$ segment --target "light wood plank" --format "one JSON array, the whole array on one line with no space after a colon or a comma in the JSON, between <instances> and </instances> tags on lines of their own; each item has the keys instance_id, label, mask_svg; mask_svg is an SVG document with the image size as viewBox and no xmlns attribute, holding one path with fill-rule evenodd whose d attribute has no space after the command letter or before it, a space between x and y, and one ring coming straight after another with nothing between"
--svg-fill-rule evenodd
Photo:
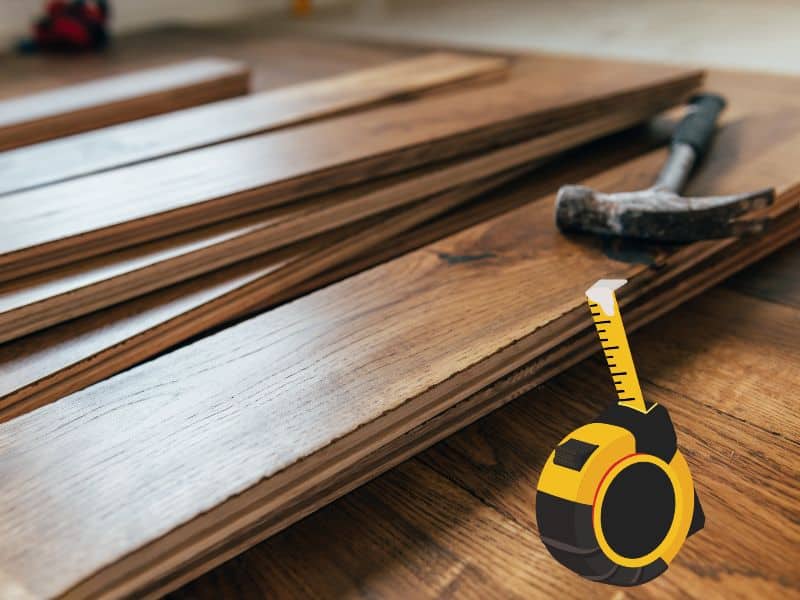
<instances>
[{"instance_id":1,"label":"light wood plank","mask_svg":"<svg viewBox=\"0 0 800 600\"><path fill-rule=\"evenodd\" d=\"M209 105L173 112L0 153L0 195L111 169L263 132L269 131L388 101L407 99L413 95L471 80L502 76L507 68L507 61L500 58L480 57L441 52L429 54L380 66L214 103Z\"/></svg>"},{"instance_id":2,"label":"light wood plank","mask_svg":"<svg viewBox=\"0 0 800 600\"><path fill-rule=\"evenodd\" d=\"M12 148L148 116L244 94L248 89L249 70L241 63L217 58L205 58L120 75L0 101L0 150Z\"/></svg>"}]
</instances>

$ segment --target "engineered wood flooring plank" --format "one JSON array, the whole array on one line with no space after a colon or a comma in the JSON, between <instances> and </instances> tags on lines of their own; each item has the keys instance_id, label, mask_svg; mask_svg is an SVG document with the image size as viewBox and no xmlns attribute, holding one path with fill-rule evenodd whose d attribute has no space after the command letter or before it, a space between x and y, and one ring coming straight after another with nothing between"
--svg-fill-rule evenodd
<instances>
[{"instance_id":1,"label":"engineered wood flooring plank","mask_svg":"<svg viewBox=\"0 0 800 600\"><path fill-rule=\"evenodd\" d=\"M4 391L0 404L0 420L4 420L53 400L72 390L80 389L104 377L150 357L205 330L291 296L294 287L309 281L317 287L332 279L325 273L372 248L377 248L415 226L451 209L514 177L528 166L519 168L446 190L406 211L396 210L267 254L212 274L200 282L192 281L143 298L140 302L120 305L77 322L73 321L38 336L29 336L12 345L0 346L0 360L4 367L0 377Z\"/></svg>"},{"instance_id":2,"label":"engineered wood flooring plank","mask_svg":"<svg viewBox=\"0 0 800 600\"><path fill-rule=\"evenodd\" d=\"M301 245L284 251L255 258L208 275L87 316L0 346L0 421L57 399L129 367L205 330L207 320L194 319L199 308L272 271L298 251L307 252L308 246ZM584 146L527 177L523 183L524 189L511 193L500 192L398 238L382 248L323 273L259 305L258 309L309 292L520 206L555 189L564 179L579 180L617 164L667 140L669 127L655 123ZM229 305L223 300L211 327L240 316L227 310ZM187 315L180 328L174 326L181 315ZM322 241L327 244L337 236L333 234Z\"/></svg>"},{"instance_id":3,"label":"engineered wood flooring plank","mask_svg":"<svg viewBox=\"0 0 800 600\"><path fill-rule=\"evenodd\" d=\"M689 266L724 255L736 268L753 254L751 246L772 243L769 236L719 241L663 254L656 269L614 261L603 254L598 239L562 237L551 225L552 196L522 209L290 303L0 426L5 494L0 497L17 511L31 509L4 526L3 539L25 539L29 527L60 533L50 537L46 551L24 542L1 550L23 585L45 594L68 588L73 595L134 593L167 580L200 555L209 559L194 566L199 571L218 560L214 550L234 541L350 467L467 398L587 329L582 291L600 275L626 276L632 280L622 305L647 295L648 290L681 275ZM797 146L791 136L758 159L731 169L730 156L749 156L748 138L757 146L772 133L759 120L720 132L740 135L737 146L723 143L703 170L718 168L717 186L743 178L754 188L783 168L782 196L774 210L796 214L797 198L791 196L794 168L786 149ZM79 532L94 541L77 563L58 550L58 540L74 540L68 529L79 525L63 522L53 501L85 496ZM601 189L651 178L663 161L663 152L655 152L591 181ZM62 567L46 581L21 575L39 560L52 564L57 555ZM169 484L187 467L193 472L191 489ZM112 534L123 510L125 515L125 539ZM47 472L48 497L40 497L39 483ZM108 473L125 473L125 482L110 484ZM121 418L129 425L122 436L112 429ZM442 255L480 257L465 261L445 260ZM725 250L740 243L740 254L726 255ZM143 519L158 505L159 519ZM252 544L270 531L263 531L246 542ZM700 271L701 283L714 274ZM187 466L187 443L193 449ZM264 438L265 430L281 434ZM148 494L128 492L147 488Z\"/></svg>"},{"instance_id":4,"label":"engineered wood flooring plank","mask_svg":"<svg viewBox=\"0 0 800 600\"><path fill-rule=\"evenodd\" d=\"M0 151L122 122L244 94L248 91L249 70L239 62L215 58L204 58L140 71L8 99L0 101Z\"/></svg>"},{"instance_id":5,"label":"engineered wood flooring plank","mask_svg":"<svg viewBox=\"0 0 800 600\"><path fill-rule=\"evenodd\" d=\"M795 275L800 269L800 244L795 243L772 256L768 264L748 269L738 274L725 284L728 288L759 298L800 309L800 281Z\"/></svg>"},{"instance_id":6,"label":"engineered wood flooring plank","mask_svg":"<svg viewBox=\"0 0 800 600\"><path fill-rule=\"evenodd\" d=\"M86 175L322 118L438 89L448 89L467 81L501 77L507 71L508 61L498 58L472 56L441 52L432 53L371 68L232 99L121 124L0 153L0 195Z\"/></svg>"},{"instance_id":7,"label":"engineered wood flooring plank","mask_svg":"<svg viewBox=\"0 0 800 600\"><path fill-rule=\"evenodd\" d=\"M0 197L0 227L12 233L0 240L0 278L6 280L219 220L221 216L232 217L302 197L442 159L501 146L626 108L649 106L654 113L675 104L699 84L701 73L679 69L539 56L534 62L515 65L518 73L505 82L453 94L422 98L406 105L391 106L247 138L28 191Z\"/></svg>"},{"instance_id":8,"label":"engineered wood flooring plank","mask_svg":"<svg viewBox=\"0 0 800 600\"><path fill-rule=\"evenodd\" d=\"M379 213L411 203L433 194L550 156L632 125L648 117L649 111L613 114L485 154L435 165L285 206L279 207L153 242L147 243L63 267L0 284L0 342L4 342L156 290Z\"/></svg>"},{"instance_id":9,"label":"engineered wood flooring plank","mask_svg":"<svg viewBox=\"0 0 800 600\"><path fill-rule=\"evenodd\" d=\"M327 40L319 36L300 35L272 29L262 21L249 28L241 24L205 27L166 27L115 36L114 52L73 57L69 69L64 69L64 62L48 55L22 56L10 53L0 56L0 98L7 98L54 88L58 86L79 84L94 79L114 76L135 70L152 68L209 55L242 62L251 67L251 89L256 92L382 64L431 51L394 47L381 48L347 40Z\"/></svg>"}]
</instances>

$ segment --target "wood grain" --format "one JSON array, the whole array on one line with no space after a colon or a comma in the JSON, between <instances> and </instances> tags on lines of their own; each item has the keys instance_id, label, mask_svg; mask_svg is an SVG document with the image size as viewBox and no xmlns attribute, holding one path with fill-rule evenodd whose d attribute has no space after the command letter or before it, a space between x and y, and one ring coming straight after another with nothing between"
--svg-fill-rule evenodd
<instances>
[{"instance_id":1,"label":"wood grain","mask_svg":"<svg viewBox=\"0 0 800 600\"><path fill-rule=\"evenodd\" d=\"M249 70L241 63L215 58L194 60L26 95L0 101L0 150L4 150L148 116L244 94L248 91Z\"/></svg>"},{"instance_id":2,"label":"wood grain","mask_svg":"<svg viewBox=\"0 0 800 600\"><path fill-rule=\"evenodd\" d=\"M554 567L536 536L532 505L538 470L554 444L568 431L592 417L614 396L604 366L595 360L597 367L583 367L575 379L582 388L571 393L569 406L553 411L541 406L539 393L520 401L531 418L520 417L517 410L509 420L489 417L479 436L466 433L457 436L454 451L428 452L441 458L434 463L422 459L450 481L451 493L462 494L459 485L480 501L475 510L492 509L482 518L442 498L441 520L414 531L414 543L405 542L391 523L404 528L408 517L396 514L406 506L416 515L427 506L424 495L435 486L425 476L382 491L384 502L370 501L367 508L351 504L352 495L339 502L351 508L349 517L330 517L330 509L257 548L189 586L177 597L200 597L235 588L242 598L255 593L278 597L302 595L369 595L385 588L370 575L377 568L386 573L387 597L403 596L404 582L416 587L421 597L438 596L442 588L474 591L507 589L528 596L534 590L547 596L563 588L567 597L588 597L603 590ZM753 468L753 460L740 460L732 473L728 461L753 453L761 456L765 445L776 453L772 435L784 436L795 428L796 412L774 411L770 419L741 430L742 414L722 411L708 403L708 387L700 376L701 386L686 386L676 393L645 383L648 394L671 407L674 403L699 402L701 406L689 407L676 418L681 437L685 428L697 436L702 447L714 450L704 470L713 495L710 502L703 496L707 515L728 511L731 489L741 490L742 482L770 482L767 487L748 488L748 498L756 498L760 509L744 508L729 521L741 523L703 530L715 536L683 562L682 557L657 584L627 591L635 597L730 597L734 588L745 597L792 593L800 583L794 573L792 553L778 566L768 556L762 534L776 525L788 533L766 543L781 552L796 545L799 532L793 524L791 506L800 492L798 485L782 485L781 505L776 507L774 493L775 465L771 459ZM349 474L341 473L334 487L348 481L348 488L363 482L374 464L394 464L540 382L541 368L533 382L523 371L538 371L534 364L459 404L394 443ZM676 341L694 343L685 356L698 357L709 353L721 363L732 363L727 348L731 337L687 336L680 330L671 335L670 319L651 334L645 362L659 373L665 365L672 375L703 370L687 360L664 364L659 349ZM488 517L502 532L521 525L525 542L512 563L489 570L499 577L462 577L462 563L487 568L496 560L506 560L514 543L479 528ZM737 321L748 329L771 325L769 340L791 337L791 330L782 332L786 319L773 323L763 317L773 310L764 304L745 310ZM417 561L402 550L412 548L427 555L431 536L447 536L435 549L446 557L432 571L416 572ZM797 373L789 364L777 362L770 373L785 391L797 386ZM773 403L773 394L755 391L739 397L739 404L755 408ZM735 306L740 299L724 295L702 302L704 314L714 314L722 305ZM480 545L458 543L447 534L457 518L465 540L480 540ZM714 280L739 267L724 255L714 270ZM315 545L342 524L336 544L308 547L307 533ZM797 438L788 437L789 446L778 440L778 455L790 459ZM797 481L795 467L785 460L778 463L788 482ZM388 554L364 552L363 540L375 540ZM587 331L588 352L596 352L596 338L592 330ZM753 447L731 446L729 440L743 436ZM731 320L722 312L714 331L722 331ZM316 489L316 507L325 502L326 489ZM395 515L378 517L372 510L378 505ZM703 423L714 423L711 429L696 426L699 412ZM635 315L650 314L646 306L636 306ZM687 287L714 285L703 278ZM180 580L187 581L198 572L188 569ZM719 544L734 551L720 557ZM236 554L236 545L225 548L227 557ZM688 311L690 320L699 308L695 302ZM522 576L533 559L537 568ZM314 508L301 505L297 508L306 514ZM746 348L750 338L740 337L741 346ZM292 552L280 553L291 542ZM642 322L637 318L630 324L637 328ZM643 356L642 347L637 344L637 356ZM358 527L362 514L368 520ZM696 389L694 399L686 395Z\"/></svg>"},{"instance_id":3,"label":"wood grain","mask_svg":"<svg viewBox=\"0 0 800 600\"><path fill-rule=\"evenodd\" d=\"M470 398L501 379L512 392L569 365L568 358L589 350L576 336L589 330L582 291L599 276L625 276L632 280L621 299L634 326L712 283L716 274L735 269L798 234L794 160L789 155L800 132L788 120L741 117L723 131L695 186L712 179L718 192L730 185L758 187L767 180L780 186L782 194L774 210L778 235L712 242L674 250L656 249L648 254L656 268L617 261L605 255L599 239L561 236L551 225L552 196L352 278L299 299L0 426L2 501L15 518L3 523L3 539L35 539L34 530L51 531L46 548L23 543L1 548L4 564L14 565L15 582L38 594L68 589L75 595L161 592L269 535L354 484L336 477L360 466L398 440L415 440L411 433ZM656 173L664 154L656 151L588 182L602 189L642 185ZM34 576L37 564L55 564L61 565L45 582ZM95 542L82 548L81 560L70 559L77 536ZM776 144L753 161L754 150L766 144L765 137ZM175 485L177 474L191 473L191 485ZM81 498L82 515L76 521L72 499ZM69 523L59 515L67 504L72 512ZM125 536L117 527L124 513ZM122 419L128 425L123 432L115 425Z\"/></svg>"},{"instance_id":4,"label":"wood grain","mask_svg":"<svg viewBox=\"0 0 800 600\"><path fill-rule=\"evenodd\" d=\"M619 112L488 153L394 176L246 216L66 266L0 284L0 342L4 342L209 272L228 265L354 222L390 209L397 208L437 193L545 158L632 125L650 116L649 109L641 112Z\"/></svg>"},{"instance_id":5,"label":"wood grain","mask_svg":"<svg viewBox=\"0 0 800 600\"><path fill-rule=\"evenodd\" d=\"M145 588L148 595L158 595L192 579L213 566L235 555L290 523L308 514L435 442L529 390L596 350L596 334L589 326L580 337L572 338L565 347L518 369L498 382L490 385L470 397L369 454L349 467L338 470L331 479L316 482L309 492L237 536L233 536L203 553L196 553L191 560L174 569L171 574ZM796 239L800 222L795 215L785 223L787 236L780 242L771 238L762 238L759 243L749 245L742 255L727 256L723 253L690 277L681 277L679 286L685 295L676 295L674 285L661 285L650 292L651 300L643 302L635 299L626 308L626 321L633 329L675 307L687 298L704 290L741 268L741 261L749 263L767 254L788 239ZM670 302L663 303L666 296ZM635 318L628 319L632 312Z\"/></svg>"},{"instance_id":6,"label":"wood grain","mask_svg":"<svg viewBox=\"0 0 800 600\"><path fill-rule=\"evenodd\" d=\"M217 145L0 198L0 227L12 233L0 240L0 278L10 279L204 224L245 213L441 159L501 146L607 114L624 105L627 111L647 105L654 113L676 103L700 82L701 73L672 68L643 68L637 65L561 58L541 58L517 64L513 76L506 82L462 92L419 99L408 105L391 106Z\"/></svg>"},{"instance_id":7,"label":"wood grain","mask_svg":"<svg viewBox=\"0 0 800 600\"><path fill-rule=\"evenodd\" d=\"M217 327L245 314L227 296L256 279L266 277L298 252L305 252L308 246L301 244L282 251L274 252L109 308L0 346L0 420L5 420L74 392L163 351L212 327ZM669 127L647 126L588 145L537 171L521 183L522 188L513 193L502 191L408 233L370 252L273 296L257 307L261 309L317 289L525 204L534 198L555 190L565 177L577 180L601 171L666 141ZM326 240L339 239L334 232Z\"/></svg>"},{"instance_id":8,"label":"wood grain","mask_svg":"<svg viewBox=\"0 0 800 600\"><path fill-rule=\"evenodd\" d=\"M505 59L439 52L277 89L138 120L17 149L0 154L0 194L9 193L115 168L255 134L278 129L393 100L407 99L413 95L478 79L497 78L504 74L508 63Z\"/></svg>"}]
</instances>

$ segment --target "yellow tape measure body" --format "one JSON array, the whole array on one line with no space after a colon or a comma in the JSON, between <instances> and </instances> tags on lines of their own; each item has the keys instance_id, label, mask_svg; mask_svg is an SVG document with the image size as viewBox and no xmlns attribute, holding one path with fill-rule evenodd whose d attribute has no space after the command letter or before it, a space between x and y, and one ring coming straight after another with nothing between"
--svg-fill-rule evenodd
<instances>
[{"instance_id":1,"label":"yellow tape measure body","mask_svg":"<svg viewBox=\"0 0 800 600\"><path fill-rule=\"evenodd\" d=\"M541 537L551 554L562 564L589 579L617 585L637 585L653 579L665 570L687 537L703 526L704 518L686 461L678 450L674 428L665 407L644 401L614 291L624 284L625 280L601 280L587 291L589 306L619 399L593 422L574 431L563 439L547 460L537 486L536 512Z\"/></svg>"}]
</instances>

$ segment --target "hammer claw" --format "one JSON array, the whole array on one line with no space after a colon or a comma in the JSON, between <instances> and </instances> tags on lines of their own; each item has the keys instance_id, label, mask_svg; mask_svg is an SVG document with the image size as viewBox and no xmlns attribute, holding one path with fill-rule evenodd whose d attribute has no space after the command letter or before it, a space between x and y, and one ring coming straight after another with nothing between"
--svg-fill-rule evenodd
<instances>
[{"instance_id":1,"label":"hammer claw","mask_svg":"<svg viewBox=\"0 0 800 600\"><path fill-rule=\"evenodd\" d=\"M775 196L774 189L767 188L751 192L733 195L704 197L687 198L689 205L689 210L697 211L702 210L726 210L730 217L741 215L752 210L759 210L773 204Z\"/></svg>"},{"instance_id":2,"label":"hammer claw","mask_svg":"<svg viewBox=\"0 0 800 600\"><path fill-rule=\"evenodd\" d=\"M742 194L704 197L683 197L680 192L692 170L709 148L718 115L725 105L724 99L715 94L702 94L692 99L692 109L677 126L673 136L669 155L653 186L645 190L607 194L596 192L586 186L572 185L562 186L556 198L556 222L559 228L566 231L584 231L593 233L671 242L685 242L763 232L768 224L768 218L740 220L735 218L747 213L765 208L774 202L775 194L773 189L764 189Z\"/></svg>"}]
</instances>

